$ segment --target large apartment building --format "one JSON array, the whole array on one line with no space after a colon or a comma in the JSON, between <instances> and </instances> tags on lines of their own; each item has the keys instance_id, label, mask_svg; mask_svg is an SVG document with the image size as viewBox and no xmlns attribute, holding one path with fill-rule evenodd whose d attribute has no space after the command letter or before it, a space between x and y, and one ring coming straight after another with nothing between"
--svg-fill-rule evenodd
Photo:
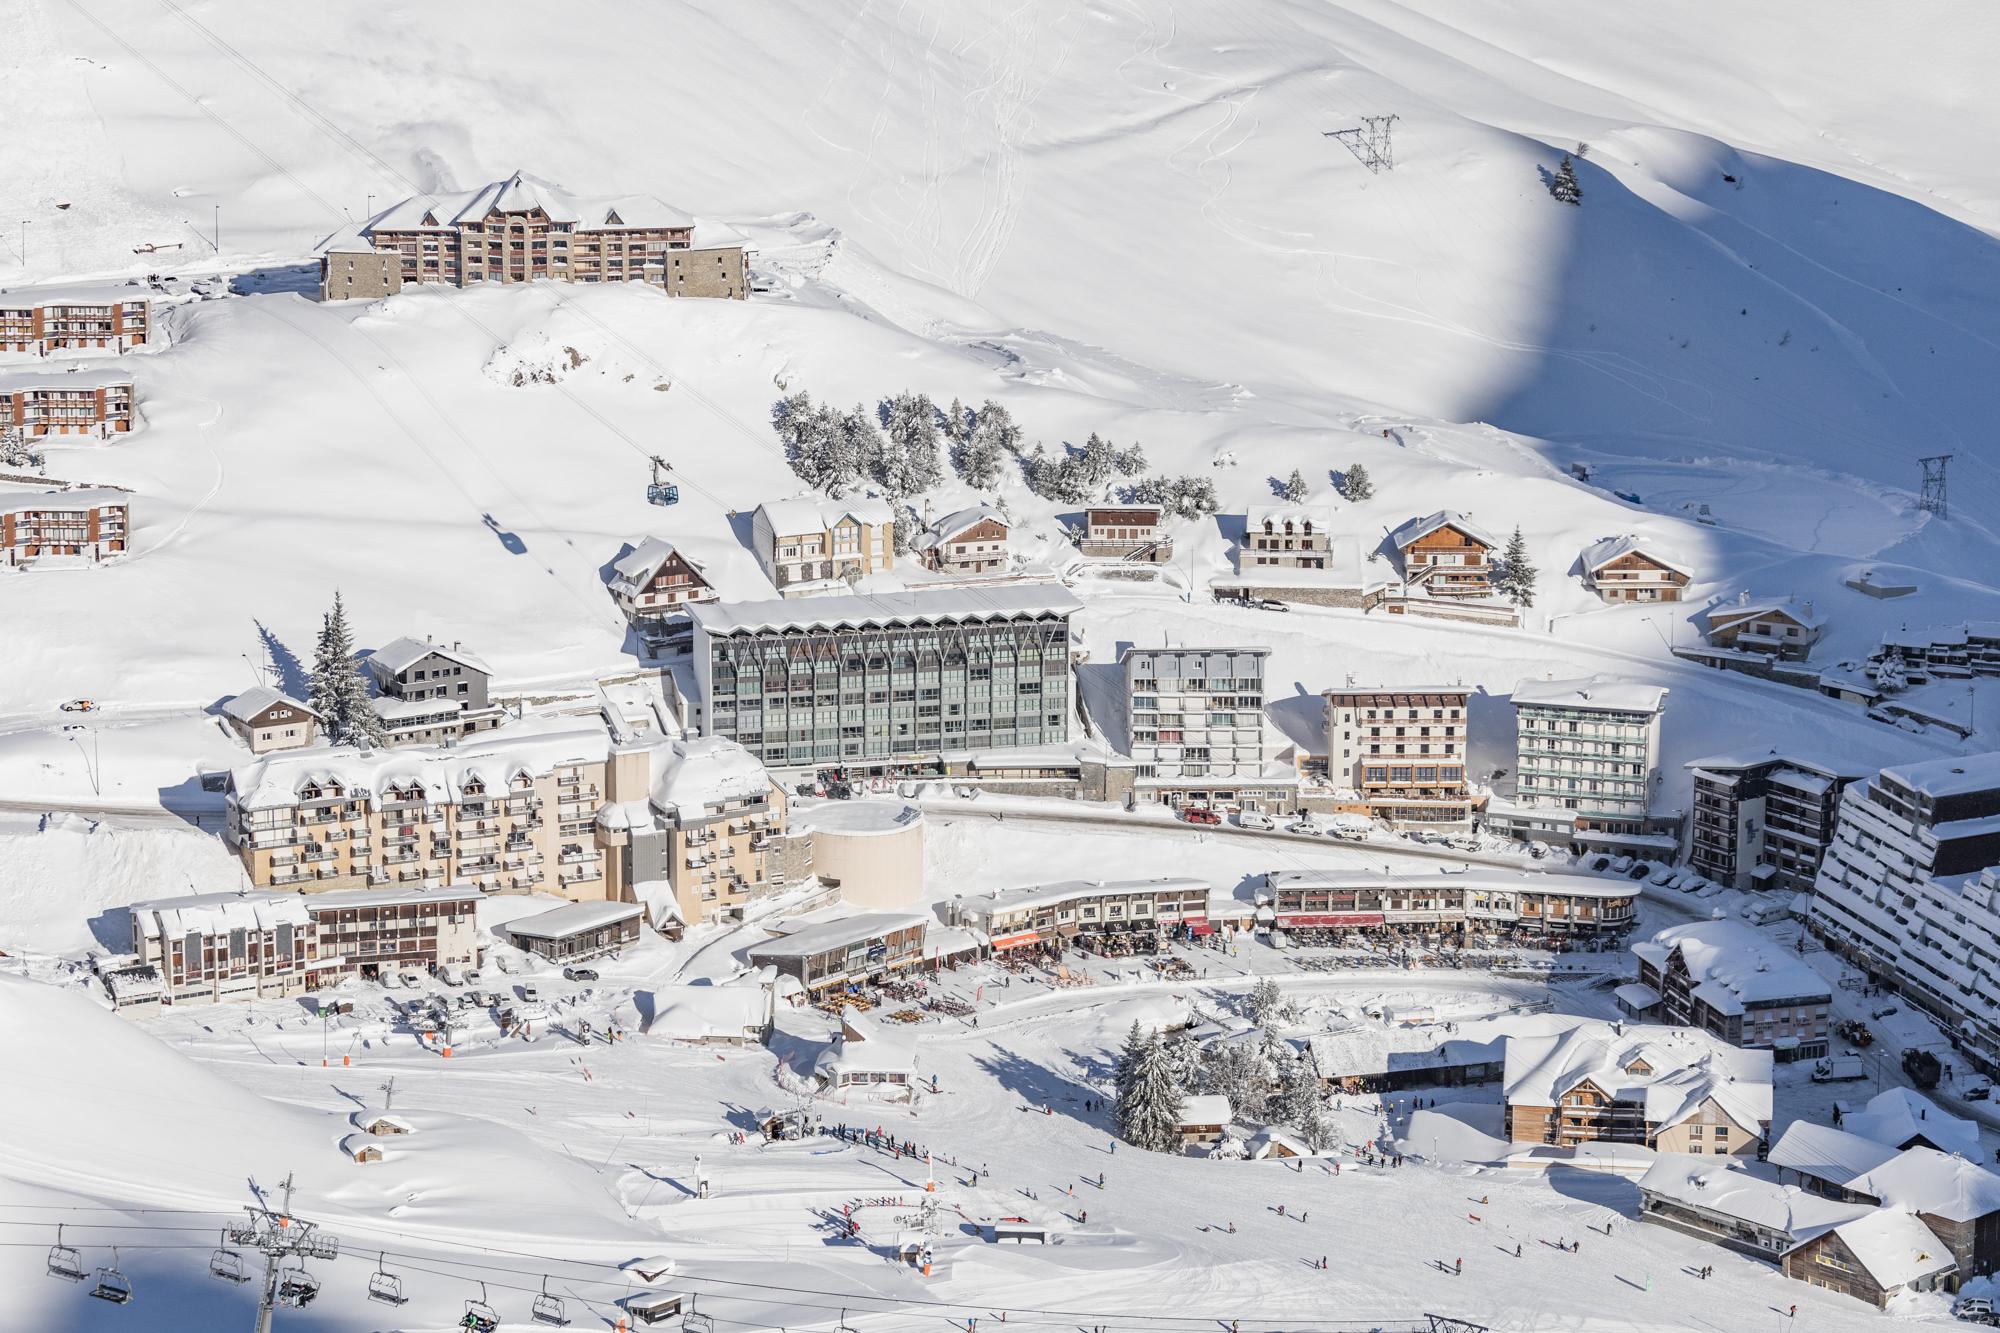
<instances>
[{"instance_id":1,"label":"large apartment building","mask_svg":"<svg viewBox=\"0 0 2000 1333\"><path fill-rule=\"evenodd\" d=\"M1663 853L1677 849L1677 840L1657 831L1650 800L1659 780L1658 751L1665 688L1592 679L1519 682L1513 694L1517 732L1514 800L1491 802L1487 817L1494 830L1603 850L1624 848Z\"/></svg>"},{"instance_id":2,"label":"large apartment building","mask_svg":"<svg viewBox=\"0 0 2000 1333\"><path fill-rule=\"evenodd\" d=\"M662 740L643 745L614 743L601 727L536 732L526 725L447 749L357 751L316 749L278 754L231 774L226 832L254 885L308 892L453 884L486 891L549 892L575 900L647 901L662 917L693 923L739 914L742 904L785 881L785 798L743 747L718 738Z\"/></svg>"},{"instance_id":3,"label":"large apartment building","mask_svg":"<svg viewBox=\"0 0 2000 1333\"><path fill-rule=\"evenodd\" d=\"M784 596L804 596L845 591L848 581L888 570L894 565L894 515L889 503L868 496L837 500L810 496L761 504L752 516L752 548L767 577Z\"/></svg>"},{"instance_id":4,"label":"large apartment building","mask_svg":"<svg viewBox=\"0 0 2000 1333\"><path fill-rule=\"evenodd\" d=\"M0 375L0 431L14 429L27 439L49 436L88 435L103 439L132 431L134 424L134 397L132 376L114 370L79 370L66 373L32 372Z\"/></svg>"},{"instance_id":5,"label":"large apartment building","mask_svg":"<svg viewBox=\"0 0 2000 1333\"><path fill-rule=\"evenodd\" d=\"M1351 789L1367 807L1370 816L1398 827L1409 825L1463 825L1471 819L1472 803L1466 772L1467 709L1469 692L1462 688L1387 689L1350 687L1325 691L1324 715L1328 776L1337 785Z\"/></svg>"},{"instance_id":6,"label":"large apartment building","mask_svg":"<svg viewBox=\"0 0 2000 1333\"><path fill-rule=\"evenodd\" d=\"M1693 785L1689 866L1717 883L1737 889L1769 888L1791 892L1810 892L1834 831L1842 792L1858 775L1840 772L1827 765L1770 752L1763 755L1717 755L1688 763Z\"/></svg>"},{"instance_id":7,"label":"large apartment building","mask_svg":"<svg viewBox=\"0 0 2000 1333\"><path fill-rule=\"evenodd\" d=\"M1265 876L1271 928L1277 931L1310 930L1356 931L1394 937L1498 931L1535 935L1590 936L1622 933L1634 926L1639 887L1629 881L1586 875L1506 872L1481 868L1445 873L1388 875L1377 871L1284 871Z\"/></svg>"},{"instance_id":8,"label":"large apartment building","mask_svg":"<svg viewBox=\"0 0 2000 1333\"><path fill-rule=\"evenodd\" d=\"M22 494L0 492L0 559L9 567L19 567L50 558L72 558L101 563L123 556L129 545L131 492L107 489L79 489Z\"/></svg>"},{"instance_id":9,"label":"large apartment building","mask_svg":"<svg viewBox=\"0 0 2000 1333\"><path fill-rule=\"evenodd\" d=\"M379 298L419 284L441 284L462 287L482 282L519 283L550 280L583 283L641 281L675 296L743 299L748 295L745 250L739 239L647 195L589 198L573 195L546 181L519 171L471 191L412 196L378 213L356 228L335 235L321 245L321 299Z\"/></svg>"},{"instance_id":10,"label":"large apartment building","mask_svg":"<svg viewBox=\"0 0 2000 1333\"><path fill-rule=\"evenodd\" d=\"M2000 874L2000 752L1885 767L1871 780L1851 784L1843 794L1834 838L1819 869L1808 926L1836 950L1900 989L1906 998L1935 1017L1965 1054L1991 1074L2000 1066Z\"/></svg>"},{"instance_id":11,"label":"large apartment building","mask_svg":"<svg viewBox=\"0 0 2000 1333\"><path fill-rule=\"evenodd\" d=\"M105 981L118 1007L146 1004L170 1005L285 996L334 984L346 976L373 978L383 972L477 961L477 890L456 886L339 892L308 896L270 890L196 895L136 903L127 910L135 963L107 974Z\"/></svg>"},{"instance_id":12,"label":"large apartment building","mask_svg":"<svg viewBox=\"0 0 2000 1333\"><path fill-rule=\"evenodd\" d=\"M1140 796L1178 808L1187 805L1240 805L1247 808L1290 810L1296 803L1296 774L1286 770L1272 773L1264 719L1266 648L1232 647L1223 648L1132 647L1121 656L1127 704L1129 753L1136 766L1134 789Z\"/></svg>"},{"instance_id":13,"label":"large apartment building","mask_svg":"<svg viewBox=\"0 0 2000 1333\"><path fill-rule=\"evenodd\" d=\"M1015 888L954 900L949 907L952 922L984 933L996 954L1035 947L1058 953L1075 942L1098 952L1153 952L1164 945L1163 934L1182 927L1192 934L1212 933L1208 902L1213 888L1207 881L1183 877L1104 881L1075 880Z\"/></svg>"},{"instance_id":14,"label":"large apartment building","mask_svg":"<svg viewBox=\"0 0 2000 1333\"><path fill-rule=\"evenodd\" d=\"M22 352L43 355L62 350L105 350L121 352L149 341L151 301L131 287L31 289L0 294L0 352Z\"/></svg>"},{"instance_id":15,"label":"large apartment building","mask_svg":"<svg viewBox=\"0 0 2000 1333\"><path fill-rule=\"evenodd\" d=\"M694 605L693 664L705 731L737 740L771 767L841 766L856 770L938 772L942 753L1058 744L1066 739L1071 706L1070 619L1082 606L1059 585L1015 585L878 595Z\"/></svg>"}]
</instances>

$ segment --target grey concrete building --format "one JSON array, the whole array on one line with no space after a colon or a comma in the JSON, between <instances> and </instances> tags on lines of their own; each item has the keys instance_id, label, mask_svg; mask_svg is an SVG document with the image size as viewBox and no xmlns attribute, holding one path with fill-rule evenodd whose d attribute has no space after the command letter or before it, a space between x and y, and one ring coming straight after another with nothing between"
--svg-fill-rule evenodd
<instances>
[{"instance_id":1,"label":"grey concrete building","mask_svg":"<svg viewBox=\"0 0 2000 1333\"><path fill-rule=\"evenodd\" d=\"M940 773L943 752L1054 745L1066 740L1071 702L1070 619L1081 605L1059 585L1020 585L692 606L699 722L708 732L737 740L771 767L841 766L867 772Z\"/></svg>"},{"instance_id":2,"label":"grey concrete building","mask_svg":"<svg viewBox=\"0 0 2000 1333\"><path fill-rule=\"evenodd\" d=\"M404 636L382 646L364 660L378 693L373 705L389 731L391 745L447 743L498 726L505 715L489 699L490 667L455 643L448 647Z\"/></svg>"}]
</instances>

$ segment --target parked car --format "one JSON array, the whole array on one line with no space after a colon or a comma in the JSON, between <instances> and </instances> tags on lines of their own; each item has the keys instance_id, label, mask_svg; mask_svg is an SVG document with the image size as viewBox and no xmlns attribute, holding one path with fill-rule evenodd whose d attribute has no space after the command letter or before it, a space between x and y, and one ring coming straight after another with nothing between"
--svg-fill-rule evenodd
<instances>
[{"instance_id":1,"label":"parked car","mask_svg":"<svg viewBox=\"0 0 2000 1333\"><path fill-rule=\"evenodd\" d=\"M85 698L78 698L60 704L61 711L70 712L89 712L96 711L98 705L92 700Z\"/></svg>"},{"instance_id":2,"label":"parked car","mask_svg":"<svg viewBox=\"0 0 2000 1333\"><path fill-rule=\"evenodd\" d=\"M1871 1018L1878 1021L1899 1012L1898 1006L1892 1005L1876 1009L1871 1012Z\"/></svg>"},{"instance_id":3,"label":"parked car","mask_svg":"<svg viewBox=\"0 0 2000 1333\"><path fill-rule=\"evenodd\" d=\"M539 1001L539 989L536 983L527 981L519 984L517 988L522 1000L526 1003L533 1004Z\"/></svg>"},{"instance_id":4,"label":"parked car","mask_svg":"<svg viewBox=\"0 0 2000 1333\"><path fill-rule=\"evenodd\" d=\"M444 964L438 968L437 976L444 984L456 987L466 985L468 980L466 970L459 964Z\"/></svg>"},{"instance_id":5,"label":"parked car","mask_svg":"<svg viewBox=\"0 0 2000 1333\"><path fill-rule=\"evenodd\" d=\"M477 986L483 983L484 978L480 969L475 967L464 970L464 977L466 984Z\"/></svg>"},{"instance_id":6,"label":"parked car","mask_svg":"<svg viewBox=\"0 0 2000 1333\"><path fill-rule=\"evenodd\" d=\"M1586 869L1595 872L1602 872L1610 866L1612 859L1609 855L1600 854L1590 857L1586 863Z\"/></svg>"},{"instance_id":7,"label":"parked car","mask_svg":"<svg viewBox=\"0 0 2000 1333\"><path fill-rule=\"evenodd\" d=\"M1256 600L1253 605L1260 609L1269 611L1288 612L1291 608L1287 603L1273 599L1264 598Z\"/></svg>"},{"instance_id":8,"label":"parked car","mask_svg":"<svg viewBox=\"0 0 2000 1333\"><path fill-rule=\"evenodd\" d=\"M1991 1084L1981 1083L1965 1090L1962 1095L1966 1101L1986 1101L1991 1098L1992 1090Z\"/></svg>"},{"instance_id":9,"label":"parked car","mask_svg":"<svg viewBox=\"0 0 2000 1333\"><path fill-rule=\"evenodd\" d=\"M1274 830L1277 826L1274 817L1261 811L1251 810L1243 810L1236 813L1236 823L1239 828L1267 831Z\"/></svg>"},{"instance_id":10,"label":"parked car","mask_svg":"<svg viewBox=\"0 0 2000 1333\"><path fill-rule=\"evenodd\" d=\"M1654 868L1650 862L1640 862L1633 865L1627 872L1627 878L1636 881L1646 880L1654 872Z\"/></svg>"},{"instance_id":11,"label":"parked car","mask_svg":"<svg viewBox=\"0 0 2000 1333\"><path fill-rule=\"evenodd\" d=\"M425 982L427 976L424 972L414 969L406 969L401 972L401 979L404 986L412 988L421 987Z\"/></svg>"},{"instance_id":12,"label":"parked car","mask_svg":"<svg viewBox=\"0 0 2000 1333\"><path fill-rule=\"evenodd\" d=\"M401 987L402 983L400 977L392 970L382 970L378 976L378 981L384 989L396 989Z\"/></svg>"},{"instance_id":13,"label":"parked car","mask_svg":"<svg viewBox=\"0 0 2000 1333\"><path fill-rule=\"evenodd\" d=\"M1219 825L1222 821L1220 815L1211 808L1204 806L1188 806L1181 811L1181 818L1189 824L1210 825Z\"/></svg>"},{"instance_id":14,"label":"parked car","mask_svg":"<svg viewBox=\"0 0 2000 1333\"><path fill-rule=\"evenodd\" d=\"M599 980L599 974L593 968L578 966L566 966L563 970L563 975L565 979L578 982L594 982Z\"/></svg>"},{"instance_id":15,"label":"parked car","mask_svg":"<svg viewBox=\"0 0 2000 1333\"><path fill-rule=\"evenodd\" d=\"M1997 1317L1991 1300L1983 1297L1966 1297L1959 1300L1952 1306L1952 1314L1956 1319L1989 1324L2000 1322L2000 1317Z\"/></svg>"}]
</instances>

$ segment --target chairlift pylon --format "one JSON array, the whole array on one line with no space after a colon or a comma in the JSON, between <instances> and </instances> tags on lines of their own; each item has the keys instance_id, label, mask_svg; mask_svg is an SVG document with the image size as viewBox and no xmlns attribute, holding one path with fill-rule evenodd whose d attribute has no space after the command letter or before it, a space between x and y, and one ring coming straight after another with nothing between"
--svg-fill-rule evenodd
<instances>
[{"instance_id":1,"label":"chairlift pylon","mask_svg":"<svg viewBox=\"0 0 2000 1333\"><path fill-rule=\"evenodd\" d=\"M840 1321L836 1328L835 1333L855 1333L855 1330L847 1323L847 1311L843 1308L841 1311Z\"/></svg>"},{"instance_id":2,"label":"chairlift pylon","mask_svg":"<svg viewBox=\"0 0 2000 1333\"><path fill-rule=\"evenodd\" d=\"M369 1299L399 1307L409 1299L403 1292L400 1276L388 1271L385 1266L386 1254L378 1254L378 1270L369 1277L367 1293Z\"/></svg>"},{"instance_id":3,"label":"chairlift pylon","mask_svg":"<svg viewBox=\"0 0 2000 1333\"><path fill-rule=\"evenodd\" d=\"M653 455L650 460L652 468L652 479L647 489L648 502L657 505L670 506L679 503L679 486L671 480L671 472L663 457Z\"/></svg>"},{"instance_id":4,"label":"chairlift pylon","mask_svg":"<svg viewBox=\"0 0 2000 1333\"><path fill-rule=\"evenodd\" d=\"M95 1283L89 1293L93 1297L120 1305L128 1303L133 1299L133 1285L119 1269L117 1251L114 1246L111 1265L96 1269Z\"/></svg>"},{"instance_id":5,"label":"chairlift pylon","mask_svg":"<svg viewBox=\"0 0 2000 1333\"><path fill-rule=\"evenodd\" d=\"M531 1307L531 1318L538 1323L563 1326L568 1324L564 1300L547 1292L548 1278L544 1275L541 1293L534 1298Z\"/></svg>"},{"instance_id":6,"label":"chairlift pylon","mask_svg":"<svg viewBox=\"0 0 2000 1333\"><path fill-rule=\"evenodd\" d=\"M78 1250L63 1243L63 1227L59 1225L57 1242L49 1251L47 1265L49 1275L71 1281L81 1281L88 1275Z\"/></svg>"},{"instance_id":7,"label":"chairlift pylon","mask_svg":"<svg viewBox=\"0 0 2000 1333\"><path fill-rule=\"evenodd\" d=\"M229 1246L229 1232L225 1229L221 1234L221 1244L211 1257L209 1267L210 1276L239 1285L248 1281L249 1275L241 1253Z\"/></svg>"},{"instance_id":8,"label":"chairlift pylon","mask_svg":"<svg viewBox=\"0 0 2000 1333\"><path fill-rule=\"evenodd\" d=\"M463 1315L458 1326L474 1333L495 1333L499 1325L499 1316L486 1301L486 1289L483 1281L480 1285L480 1299L466 1301Z\"/></svg>"}]
</instances>

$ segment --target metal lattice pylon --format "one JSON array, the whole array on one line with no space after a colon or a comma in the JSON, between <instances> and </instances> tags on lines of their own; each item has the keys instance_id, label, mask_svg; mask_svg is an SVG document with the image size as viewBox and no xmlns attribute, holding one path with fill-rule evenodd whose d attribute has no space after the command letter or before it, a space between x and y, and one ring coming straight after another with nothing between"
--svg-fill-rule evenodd
<instances>
[{"instance_id":1,"label":"metal lattice pylon","mask_svg":"<svg viewBox=\"0 0 2000 1333\"><path fill-rule=\"evenodd\" d=\"M1947 466L1954 454L1924 457L1919 460L1923 470L1922 487L1919 506L1921 511L1934 513L1940 518L1948 518L1947 475Z\"/></svg>"},{"instance_id":2,"label":"metal lattice pylon","mask_svg":"<svg viewBox=\"0 0 2000 1333\"><path fill-rule=\"evenodd\" d=\"M1342 143L1373 173L1379 174L1393 169L1395 165L1392 140L1392 126L1399 116L1391 115L1363 117L1361 127L1324 132L1325 137L1333 137Z\"/></svg>"}]
</instances>

